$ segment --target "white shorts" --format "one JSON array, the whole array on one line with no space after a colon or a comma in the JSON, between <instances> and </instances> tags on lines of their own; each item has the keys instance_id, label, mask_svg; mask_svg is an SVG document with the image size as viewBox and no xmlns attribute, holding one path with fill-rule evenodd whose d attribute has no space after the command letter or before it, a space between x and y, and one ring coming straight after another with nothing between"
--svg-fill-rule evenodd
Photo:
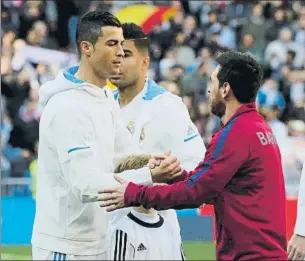
<instances>
[{"instance_id":1,"label":"white shorts","mask_svg":"<svg viewBox=\"0 0 305 261\"><path fill-rule=\"evenodd\" d=\"M48 260L57 261L76 260L108 260L107 258L107 254L106 252L101 254L95 255L71 255L55 252L50 251L42 249L32 246L32 260Z\"/></svg>"}]
</instances>

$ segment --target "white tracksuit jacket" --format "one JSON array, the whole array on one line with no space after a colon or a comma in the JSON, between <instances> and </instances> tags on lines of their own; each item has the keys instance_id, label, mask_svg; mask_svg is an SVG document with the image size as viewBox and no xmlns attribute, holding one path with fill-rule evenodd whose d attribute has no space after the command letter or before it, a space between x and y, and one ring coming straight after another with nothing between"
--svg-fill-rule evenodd
<instances>
[{"instance_id":1,"label":"white tracksuit jacket","mask_svg":"<svg viewBox=\"0 0 305 261\"><path fill-rule=\"evenodd\" d=\"M75 255L94 255L102 253L108 249L110 242L110 238L108 234L108 222L105 209L100 208L96 201L98 190L116 185L117 183L113 177L113 171L116 163L132 152L134 152L130 142L128 130L119 127L118 120L119 108L110 91L81 81L74 76L79 67L73 67L59 73L55 80L48 82L42 86L39 93L40 104L44 107L40 123L37 186L36 213L32 238L32 244L36 247L51 251ZM139 184L152 184L150 171L147 167L137 170L127 171L122 173L125 179L133 181Z\"/></svg>"}]
</instances>

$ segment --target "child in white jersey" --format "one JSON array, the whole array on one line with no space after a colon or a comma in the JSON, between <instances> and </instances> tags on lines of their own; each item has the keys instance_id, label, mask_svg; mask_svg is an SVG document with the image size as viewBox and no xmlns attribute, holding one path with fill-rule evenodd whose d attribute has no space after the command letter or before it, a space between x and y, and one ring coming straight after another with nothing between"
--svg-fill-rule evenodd
<instances>
[{"instance_id":1,"label":"child in white jersey","mask_svg":"<svg viewBox=\"0 0 305 261\"><path fill-rule=\"evenodd\" d=\"M178 222L171 222L174 220L167 216L163 216L154 209L146 209L142 206L138 207L132 208L130 212L119 220L112 235L110 253L110 260L185 260L180 234L180 230ZM135 162L133 155L129 157L118 166L115 172L119 173L125 170L132 169L137 169L147 165L150 157L144 154L140 161L138 157Z\"/></svg>"}]
</instances>

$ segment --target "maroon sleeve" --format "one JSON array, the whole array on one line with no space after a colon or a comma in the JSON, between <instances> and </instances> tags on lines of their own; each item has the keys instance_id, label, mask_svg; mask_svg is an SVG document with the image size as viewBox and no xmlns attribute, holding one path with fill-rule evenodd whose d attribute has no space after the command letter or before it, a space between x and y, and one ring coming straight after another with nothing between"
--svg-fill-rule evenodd
<instances>
[{"instance_id":1,"label":"maroon sleeve","mask_svg":"<svg viewBox=\"0 0 305 261\"><path fill-rule=\"evenodd\" d=\"M188 173L188 172L184 170L181 176L178 177L166 183L169 184L173 184L178 182L183 181L187 179L188 179L190 173Z\"/></svg>"},{"instance_id":2,"label":"maroon sleeve","mask_svg":"<svg viewBox=\"0 0 305 261\"><path fill-rule=\"evenodd\" d=\"M207 153L205 158L194 171L183 174L189 178L171 185L160 185L151 187L145 186L139 186L133 183L128 184L125 194L125 206L137 206L142 205L146 208L154 208L158 210L173 208L177 209L184 208L197 207L206 202L209 202L219 195L237 171L249 157L249 142L245 139L246 134L235 129L230 130L235 122L234 119L220 134L213 138L210 145L207 149Z\"/></svg>"}]
</instances>

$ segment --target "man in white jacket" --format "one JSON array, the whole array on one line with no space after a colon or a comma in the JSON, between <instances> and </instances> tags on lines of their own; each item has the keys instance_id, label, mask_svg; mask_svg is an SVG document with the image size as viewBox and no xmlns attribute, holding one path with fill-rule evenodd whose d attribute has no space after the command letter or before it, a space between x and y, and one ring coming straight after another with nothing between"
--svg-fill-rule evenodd
<instances>
[{"instance_id":1,"label":"man in white jacket","mask_svg":"<svg viewBox=\"0 0 305 261\"><path fill-rule=\"evenodd\" d=\"M190 170L197 166L204 156L206 149L203 141L196 127L192 121L185 105L180 97L171 93L152 80L148 78L148 72L150 65L149 49L150 44L148 38L139 26L133 23L126 23L122 25L125 42L123 48L125 54L123 63L120 69L120 73L111 77L110 81L119 88L114 94L115 99L117 100L120 107L120 118L123 124L130 132L135 145L140 147L141 151L148 152L152 151L165 153L170 150L183 163L183 167Z\"/></svg>"},{"instance_id":2,"label":"man in white jacket","mask_svg":"<svg viewBox=\"0 0 305 261\"><path fill-rule=\"evenodd\" d=\"M298 201L297 218L293 236L292 237L288 245L288 254L289 260L304 260L305 258L305 163L304 161L303 167L300 184L299 191Z\"/></svg>"},{"instance_id":3,"label":"man in white jacket","mask_svg":"<svg viewBox=\"0 0 305 261\"><path fill-rule=\"evenodd\" d=\"M119 88L114 95L120 106L120 118L123 124L129 131L132 136L133 144L140 147L141 151L146 152L157 152L164 153L171 151L173 155L177 156L183 167L188 170L194 169L204 157L206 149L202 139L196 127L190 118L188 111L181 98L167 91L152 80L147 78L149 66L150 66L149 49L150 45L146 35L139 26L133 23L126 23L122 25L125 42L123 48L125 55L119 74L110 78L111 82ZM129 212L131 208L121 209L109 213L111 226L115 227L118 220ZM179 228L176 211L174 210L159 211L163 217L168 219ZM182 240L177 237L177 241Z\"/></svg>"},{"instance_id":4,"label":"man in white jacket","mask_svg":"<svg viewBox=\"0 0 305 261\"><path fill-rule=\"evenodd\" d=\"M55 80L48 82L41 87L39 97L43 110L40 125L40 139L38 157L36 212L32 238L33 252L33 260L106 260L106 251L109 247L108 222L105 209L101 209L97 202L98 190L116 185L113 175L114 166L131 152L127 149L130 144L128 137L128 131L123 128L119 128L118 119L118 106L109 90L104 89L108 77L119 72L124 53L122 47L124 39L120 22L111 13L94 11L83 16L78 23L76 39L81 58L80 65L59 73ZM124 178L142 184L152 184L152 182L165 182L174 177L180 170L180 163L173 157L167 157L160 166L150 171L148 167L123 173Z\"/></svg>"}]
</instances>

